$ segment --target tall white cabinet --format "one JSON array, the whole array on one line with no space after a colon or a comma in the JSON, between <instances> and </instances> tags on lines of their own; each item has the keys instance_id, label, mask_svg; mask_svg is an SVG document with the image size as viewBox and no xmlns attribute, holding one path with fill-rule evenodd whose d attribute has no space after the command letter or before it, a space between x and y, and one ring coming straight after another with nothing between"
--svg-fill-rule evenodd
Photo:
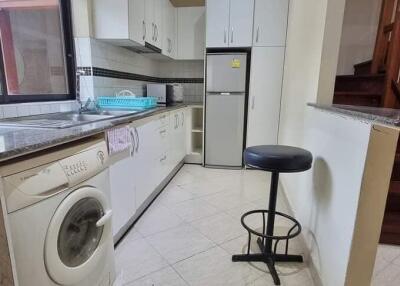
<instances>
[{"instance_id":1,"label":"tall white cabinet","mask_svg":"<svg viewBox=\"0 0 400 286\"><path fill-rule=\"evenodd\" d=\"M248 113L246 147L259 145L277 144L282 84L285 47L253 47L252 53L250 79Z\"/></svg>"},{"instance_id":2,"label":"tall white cabinet","mask_svg":"<svg viewBox=\"0 0 400 286\"><path fill-rule=\"evenodd\" d=\"M207 9L206 40L206 44L208 48L225 47L252 47L253 22L254 0L207 0L206 3Z\"/></svg>"}]
</instances>

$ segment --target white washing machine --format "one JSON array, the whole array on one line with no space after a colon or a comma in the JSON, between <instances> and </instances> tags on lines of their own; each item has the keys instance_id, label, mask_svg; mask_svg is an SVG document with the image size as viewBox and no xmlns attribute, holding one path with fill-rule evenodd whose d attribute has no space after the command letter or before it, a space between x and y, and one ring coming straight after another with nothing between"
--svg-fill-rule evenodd
<instances>
[{"instance_id":1,"label":"white washing machine","mask_svg":"<svg viewBox=\"0 0 400 286\"><path fill-rule=\"evenodd\" d=\"M15 260L16 278L19 286L76 285L83 286L112 285L115 278L115 267L113 241L111 227L111 211L108 170L107 166L108 156L105 140L95 140L65 148L61 150L47 153L5 166L0 168L7 211L7 218L11 235L11 243Z\"/></svg>"}]
</instances>

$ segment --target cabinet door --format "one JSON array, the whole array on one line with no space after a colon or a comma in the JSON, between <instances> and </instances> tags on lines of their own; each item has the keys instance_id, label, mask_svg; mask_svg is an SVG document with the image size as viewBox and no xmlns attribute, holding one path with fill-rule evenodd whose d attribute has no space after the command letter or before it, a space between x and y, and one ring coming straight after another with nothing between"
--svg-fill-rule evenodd
<instances>
[{"instance_id":1,"label":"cabinet door","mask_svg":"<svg viewBox=\"0 0 400 286\"><path fill-rule=\"evenodd\" d=\"M128 31L129 26L128 23L128 0L118 0L114 1L104 0L97 0L93 2L93 25L95 38L100 39L128 39L129 34Z\"/></svg>"},{"instance_id":2,"label":"cabinet door","mask_svg":"<svg viewBox=\"0 0 400 286\"><path fill-rule=\"evenodd\" d=\"M113 210L112 223L113 236L115 236L128 222L136 212L135 193L135 165L133 157L127 157L111 165L109 169L110 173L110 181L111 205Z\"/></svg>"},{"instance_id":3,"label":"cabinet door","mask_svg":"<svg viewBox=\"0 0 400 286\"><path fill-rule=\"evenodd\" d=\"M163 0L154 0L154 6L153 4L154 10L154 28L155 30L154 41L153 45L161 49L162 48L163 38L163 25L162 21L163 7Z\"/></svg>"},{"instance_id":4,"label":"cabinet door","mask_svg":"<svg viewBox=\"0 0 400 286\"><path fill-rule=\"evenodd\" d=\"M179 123L178 140L177 162L178 161L177 163L181 162L184 158L186 154L186 109L184 109L179 112Z\"/></svg>"},{"instance_id":5,"label":"cabinet door","mask_svg":"<svg viewBox=\"0 0 400 286\"><path fill-rule=\"evenodd\" d=\"M259 145L277 144L278 129L282 84L284 57L285 47L253 47L252 51L250 83L250 94L248 108L247 135L247 147Z\"/></svg>"},{"instance_id":6,"label":"cabinet door","mask_svg":"<svg viewBox=\"0 0 400 286\"><path fill-rule=\"evenodd\" d=\"M136 142L135 147L135 159L137 163L137 167L135 171L136 183L136 208L140 208L145 201L151 194L154 190L156 186L154 175L156 152L154 142L155 137L154 126L153 122L149 122L139 126L133 126L133 128L136 128L135 133Z\"/></svg>"},{"instance_id":7,"label":"cabinet door","mask_svg":"<svg viewBox=\"0 0 400 286\"><path fill-rule=\"evenodd\" d=\"M206 47L228 47L229 20L229 4L230 0L206 0L206 18L207 16L206 25Z\"/></svg>"},{"instance_id":8,"label":"cabinet door","mask_svg":"<svg viewBox=\"0 0 400 286\"><path fill-rule=\"evenodd\" d=\"M253 46L286 46L286 37L288 13L289 0L255 0L254 27Z\"/></svg>"},{"instance_id":9,"label":"cabinet door","mask_svg":"<svg viewBox=\"0 0 400 286\"><path fill-rule=\"evenodd\" d=\"M145 0L129 0L129 35L130 39L140 44L144 45L146 33L145 14ZM108 25L110 25L110 22L108 22Z\"/></svg>"},{"instance_id":10,"label":"cabinet door","mask_svg":"<svg viewBox=\"0 0 400 286\"><path fill-rule=\"evenodd\" d=\"M163 0L163 36L162 53L172 58L176 58L176 9L169 0Z\"/></svg>"},{"instance_id":11,"label":"cabinet door","mask_svg":"<svg viewBox=\"0 0 400 286\"><path fill-rule=\"evenodd\" d=\"M204 7L184 7L178 9L178 59L187 60L204 60L205 36L205 11Z\"/></svg>"},{"instance_id":12,"label":"cabinet door","mask_svg":"<svg viewBox=\"0 0 400 286\"><path fill-rule=\"evenodd\" d=\"M145 37L145 41L151 44L154 44L155 38L155 25L154 21L155 13L154 15L155 0L145 0L145 22L146 30Z\"/></svg>"},{"instance_id":13,"label":"cabinet door","mask_svg":"<svg viewBox=\"0 0 400 286\"><path fill-rule=\"evenodd\" d=\"M254 0L230 0L230 16L229 47L248 47L252 46L253 20L254 4Z\"/></svg>"}]
</instances>

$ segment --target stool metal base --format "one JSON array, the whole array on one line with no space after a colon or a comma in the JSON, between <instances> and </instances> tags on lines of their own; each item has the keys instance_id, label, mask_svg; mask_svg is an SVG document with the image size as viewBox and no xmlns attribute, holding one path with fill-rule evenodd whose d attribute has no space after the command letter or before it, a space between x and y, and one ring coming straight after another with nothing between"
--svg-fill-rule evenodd
<instances>
[{"instance_id":1,"label":"stool metal base","mask_svg":"<svg viewBox=\"0 0 400 286\"><path fill-rule=\"evenodd\" d=\"M267 266L275 284L276 285L280 285L280 280L275 267L275 262L303 262L303 257L300 255L288 255L288 241L301 233L301 224L291 216L276 211L277 194L278 188L279 172L273 172L271 178L269 205L268 210L256 210L250 211L244 214L241 219L241 222L244 228L248 231L249 237L247 254L232 255L232 262L264 262ZM292 221L295 224L290 229L286 236L280 236L274 235L274 228L275 218L276 214ZM244 218L250 215L260 213L263 215L263 221L262 232L259 232L251 228L245 223ZM261 251L259 254L250 254L251 234L258 236L257 243ZM285 254L277 254L277 244L282 240L286 241L286 247ZM265 214L267 214L267 224L265 224ZM274 240L276 245L273 246Z\"/></svg>"},{"instance_id":2,"label":"stool metal base","mask_svg":"<svg viewBox=\"0 0 400 286\"><path fill-rule=\"evenodd\" d=\"M302 263L304 258L300 255L277 254L269 253L271 254L266 253L259 253L257 254L246 254L232 255L232 262L264 262L267 266L272 277L275 285L280 285L280 279L276 270L275 266L275 262L295 262ZM264 248L261 238L256 240L262 252Z\"/></svg>"}]
</instances>

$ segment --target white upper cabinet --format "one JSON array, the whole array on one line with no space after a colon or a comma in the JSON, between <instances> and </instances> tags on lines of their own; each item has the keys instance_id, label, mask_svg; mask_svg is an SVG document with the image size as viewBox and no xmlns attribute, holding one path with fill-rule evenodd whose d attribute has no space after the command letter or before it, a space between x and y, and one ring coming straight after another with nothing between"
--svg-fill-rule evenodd
<instances>
[{"instance_id":1,"label":"white upper cabinet","mask_svg":"<svg viewBox=\"0 0 400 286\"><path fill-rule=\"evenodd\" d=\"M128 45L130 41L144 44L143 35L144 31L143 27L144 15L144 0L119 0L115 1L103 0L97 0L93 2L93 26L95 37L98 39L107 40L117 42L123 45ZM131 30L138 30L132 33Z\"/></svg>"},{"instance_id":2,"label":"white upper cabinet","mask_svg":"<svg viewBox=\"0 0 400 286\"><path fill-rule=\"evenodd\" d=\"M229 5L230 0L207 0L206 14L207 22L206 20L207 43L207 47L224 47L228 46L229 20Z\"/></svg>"},{"instance_id":3,"label":"white upper cabinet","mask_svg":"<svg viewBox=\"0 0 400 286\"><path fill-rule=\"evenodd\" d=\"M230 0L230 20L229 47L247 47L252 46L253 20L254 4L254 0Z\"/></svg>"},{"instance_id":4,"label":"white upper cabinet","mask_svg":"<svg viewBox=\"0 0 400 286\"><path fill-rule=\"evenodd\" d=\"M150 43L150 44L159 48L162 48L162 44L163 40L162 34L163 30L162 19L163 8L164 6L162 0L145 0L145 13L146 35L146 42Z\"/></svg>"},{"instance_id":5,"label":"white upper cabinet","mask_svg":"<svg viewBox=\"0 0 400 286\"><path fill-rule=\"evenodd\" d=\"M247 47L252 46L253 22L254 0L207 0L206 4L207 8L207 30L206 41L207 47Z\"/></svg>"},{"instance_id":6,"label":"white upper cabinet","mask_svg":"<svg viewBox=\"0 0 400 286\"><path fill-rule=\"evenodd\" d=\"M183 7L181 8L177 8L178 14L177 12L178 24L177 23L178 30L178 59L187 60L197 60L204 59L205 39L205 7Z\"/></svg>"},{"instance_id":7,"label":"white upper cabinet","mask_svg":"<svg viewBox=\"0 0 400 286\"><path fill-rule=\"evenodd\" d=\"M95 38L112 42L118 45L125 46L145 45L146 42L161 49L163 41L162 30L163 25L162 21L163 5L163 0L117 0L113 1L107 0L97 0L93 2L93 23Z\"/></svg>"},{"instance_id":8,"label":"white upper cabinet","mask_svg":"<svg viewBox=\"0 0 400 286\"><path fill-rule=\"evenodd\" d=\"M169 0L163 0L163 20L162 18L163 24L163 36L162 53L167 56L171 58L177 58L177 9L173 6Z\"/></svg>"},{"instance_id":9,"label":"white upper cabinet","mask_svg":"<svg viewBox=\"0 0 400 286\"><path fill-rule=\"evenodd\" d=\"M253 46L286 46L286 34L287 28L288 14L289 0L255 0L254 20Z\"/></svg>"},{"instance_id":10,"label":"white upper cabinet","mask_svg":"<svg viewBox=\"0 0 400 286\"><path fill-rule=\"evenodd\" d=\"M129 9L128 13L129 21L129 37L134 41L140 44L144 45L146 33L145 16L145 0L129 0L129 6L128 4Z\"/></svg>"}]
</instances>

